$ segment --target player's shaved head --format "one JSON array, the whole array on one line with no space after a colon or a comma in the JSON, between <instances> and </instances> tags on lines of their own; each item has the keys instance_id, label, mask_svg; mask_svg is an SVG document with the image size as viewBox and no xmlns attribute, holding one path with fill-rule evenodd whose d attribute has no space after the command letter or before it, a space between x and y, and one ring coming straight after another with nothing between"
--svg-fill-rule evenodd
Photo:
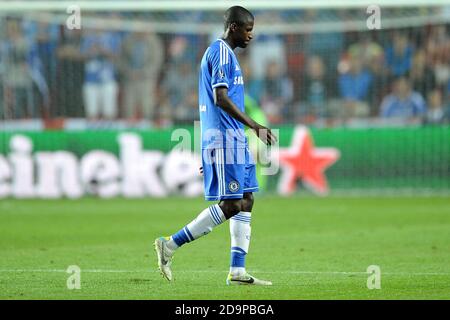
<instances>
[{"instance_id":1,"label":"player's shaved head","mask_svg":"<svg viewBox=\"0 0 450 320\"><path fill-rule=\"evenodd\" d=\"M225 31L232 23L236 23L236 25L241 26L249 22L254 21L254 17L251 12L244 8L245 7L237 6L233 6L229 8L225 11L224 18L224 23Z\"/></svg>"}]
</instances>

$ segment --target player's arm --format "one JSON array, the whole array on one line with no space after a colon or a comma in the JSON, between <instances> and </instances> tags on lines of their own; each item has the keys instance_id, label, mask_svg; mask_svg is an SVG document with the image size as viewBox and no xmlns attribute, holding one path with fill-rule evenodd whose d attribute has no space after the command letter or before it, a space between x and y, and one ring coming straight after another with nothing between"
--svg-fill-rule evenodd
<instances>
[{"instance_id":1,"label":"player's arm","mask_svg":"<svg viewBox=\"0 0 450 320\"><path fill-rule=\"evenodd\" d=\"M254 130L257 136L266 144L270 145L277 140L275 136L270 129L266 127L259 124L238 108L231 100L228 95L228 89L225 87L215 87L214 92L215 104L221 108L231 116L250 128Z\"/></svg>"}]
</instances>

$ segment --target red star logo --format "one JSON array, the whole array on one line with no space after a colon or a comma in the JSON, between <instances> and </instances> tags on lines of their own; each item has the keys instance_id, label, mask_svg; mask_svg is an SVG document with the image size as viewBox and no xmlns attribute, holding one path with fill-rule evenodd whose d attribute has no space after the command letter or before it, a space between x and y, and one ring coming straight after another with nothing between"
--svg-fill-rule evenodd
<instances>
[{"instance_id":1,"label":"red star logo","mask_svg":"<svg viewBox=\"0 0 450 320\"><path fill-rule=\"evenodd\" d=\"M323 195L327 194L329 189L326 177L324 171L338 160L340 156L339 150L335 148L315 148L313 140L309 131L306 127L297 127L294 132L292 142L290 148L280 148L279 155L279 160L283 170L279 181L278 188L280 193L286 195L293 193L296 189L298 179L302 180L303 184L313 192Z\"/></svg>"}]
</instances>

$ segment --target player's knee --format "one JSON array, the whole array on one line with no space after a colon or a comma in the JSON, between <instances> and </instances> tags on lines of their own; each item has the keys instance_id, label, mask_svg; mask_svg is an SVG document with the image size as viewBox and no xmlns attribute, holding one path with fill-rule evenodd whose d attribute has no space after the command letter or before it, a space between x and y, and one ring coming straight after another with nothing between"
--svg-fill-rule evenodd
<instances>
[{"instance_id":1,"label":"player's knee","mask_svg":"<svg viewBox=\"0 0 450 320\"><path fill-rule=\"evenodd\" d=\"M244 196L242 204L242 211L249 212L253 211L252 210L253 205L254 201L254 197L252 193L245 193Z\"/></svg>"},{"instance_id":2,"label":"player's knee","mask_svg":"<svg viewBox=\"0 0 450 320\"><path fill-rule=\"evenodd\" d=\"M242 207L242 200L240 199L234 199L230 200L224 200L219 203L219 205L226 218L228 219L240 212Z\"/></svg>"}]
</instances>

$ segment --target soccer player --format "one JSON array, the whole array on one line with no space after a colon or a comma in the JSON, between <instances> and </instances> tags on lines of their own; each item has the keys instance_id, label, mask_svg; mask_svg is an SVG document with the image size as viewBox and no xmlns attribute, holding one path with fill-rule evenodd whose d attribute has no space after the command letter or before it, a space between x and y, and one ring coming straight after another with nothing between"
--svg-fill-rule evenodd
<instances>
[{"instance_id":1,"label":"soccer player","mask_svg":"<svg viewBox=\"0 0 450 320\"><path fill-rule=\"evenodd\" d=\"M239 63L233 50L238 47L245 48L252 39L252 32L254 24L254 16L246 9L239 6L233 6L224 13L225 32L222 38L213 42L204 54L201 63L199 79L199 107L202 135L202 165L206 201L220 201L205 209L191 222L170 237L160 237L155 240L155 247L157 254L159 268L163 276L172 281L171 261L174 253L181 246L209 233L215 227L230 219L231 251L230 270L226 281L227 285L234 284L272 285L270 281L260 280L247 273L245 267L245 259L249 248L251 228L251 213L254 201L253 192L258 191L254 162L250 154L244 131L244 124L252 129L261 140L269 146L277 140L270 130L258 123L244 113L244 82Z\"/></svg>"}]
</instances>

